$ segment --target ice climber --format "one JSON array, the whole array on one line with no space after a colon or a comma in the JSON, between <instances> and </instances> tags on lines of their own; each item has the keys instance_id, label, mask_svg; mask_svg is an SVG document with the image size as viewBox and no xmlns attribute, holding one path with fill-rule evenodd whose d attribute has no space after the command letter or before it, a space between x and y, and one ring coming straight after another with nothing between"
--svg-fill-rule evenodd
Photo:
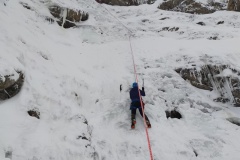
<instances>
[{"instance_id":1,"label":"ice climber","mask_svg":"<svg viewBox=\"0 0 240 160\"><path fill-rule=\"evenodd\" d=\"M145 96L144 86L143 88L142 86L142 90L138 89L138 85L135 81L132 85L132 89L130 91L130 97L132 102L131 103L130 109L131 111L131 122L132 120L131 128L133 129L135 128L136 120L135 118L136 114L136 110L138 109L141 115L142 117L143 115L143 113L141 105L141 100L142 102L143 108L144 110L144 104L142 100L142 97L139 97L139 91L141 95L141 96ZM145 117L146 123L149 129L150 127L151 129L151 125L150 122L148 118L145 113Z\"/></svg>"}]
</instances>

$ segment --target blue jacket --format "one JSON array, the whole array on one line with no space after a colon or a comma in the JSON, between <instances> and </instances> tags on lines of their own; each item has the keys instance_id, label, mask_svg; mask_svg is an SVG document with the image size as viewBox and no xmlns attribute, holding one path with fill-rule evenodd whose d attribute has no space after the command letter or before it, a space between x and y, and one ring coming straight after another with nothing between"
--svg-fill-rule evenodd
<instances>
[{"instance_id":1,"label":"blue jacket","mask_svg":"<svg viewBox=\"0 0 240 160\"><path fill-rule=\"evenodd\" d=\"M131 89L130 92L130 97L132 102L130 108L131 109L136 109L141 107L140 99L138 89L138 87L135 87ZM141 96L145 96L145 91L143 90L145 89L141 90L140 91Z\"/></svg>"}]
</instances>

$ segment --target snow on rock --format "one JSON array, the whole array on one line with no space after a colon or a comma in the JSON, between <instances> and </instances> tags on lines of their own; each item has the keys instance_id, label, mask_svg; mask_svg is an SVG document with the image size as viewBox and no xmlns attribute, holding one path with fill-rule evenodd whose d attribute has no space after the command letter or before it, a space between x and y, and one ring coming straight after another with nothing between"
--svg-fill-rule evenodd
<instances>
[{"instance_id":1,"label":"snow on rock","mask_svg":"<svg viewBox=\"0 0 240 160\"><path fill-rule=\"evenodd\" d=\"M211 1L206 1L208 2L204 4L204 2L200 1L200 2L193 0L167 0L169 1L165 1L159 5L159 9L175 11L177 11L194 14L209 14L214 12L217 10L222 10L226 5L227 4Z\"/></svg>"},{"instance_id":2,"label":"snow on rock","mask_svg":"<svg viewBox=\"0 0 240 160\"><path fill-rule=\"evenodd\" d=\"M3 100L8 99L14 96L20 91L23 84L23 80L24 78L23 73L19 72L21 71L17 71L9 64L8 64L1 59L0 58L1 63L0 64L0 100Z\"/></svg>"},{"instance_id":3,"label":"snow on rock","mask_svg":"<svg viewBox=\"0 0 240 160\"><path fill-rule=\"evenodd\" d=\"M11 98L20 92L21 89L24 82L24 75L20 72L18 73L17 74L18 78L19 79L15 80L12 79L13 75L9 76L8 75L3 78L1 78L0 83L0 100L5 100Z\"/></svg>"},{"instance_id":4,"label":"snow on rock","mask_svg":"<svg viewBox=\"0 0 240 160\"><path fill-rule=\"evenodd\" d=\"M239 97L240 99L239 92L239 78L240 72L233 68L230 68L230 66L224 65L217 66L213 66L209 64L205 64L205 65L200 67L202 69L198 70L195 68L200 68L195 64L193 62L192 67L188 68L180 68L176 69L176 72L178 72L184 80L190 81L191 84L197 88L211 91L213 90L219 94L219 97L215 98L214 97L214 101L226 103L226 102L230 102L238 106L240 105L239 102Z\"/></svg>"},{"instance_id":5,"label":"snow on rock","mask_svg":"<svg viewBox=\"0 0 240 160\"><path fill-rule=\"evenodd\" d=\"M240 0L230 0L228 1L228 5L227 9L231 11L238 11L239 13L240 9Z\"/></svg>"},{"instance_id":6,"label":"snow on rock","mask_svg":"<svg viewBox=\"0 0 240 160\"><path fill-rule=\"evenodd\" d=\"M18 76L18 74L15 69L11 66L10 67L8 63L7 65L4 61L1 61L0 72L0 81L5 82L6 79L5 76L8 76L9 79L14 80L16 81L18 77L17 74Z\"/></svg>"},{"instance_id":7,"label":"snow on rock","mask_svg":"<svg viewBox=\"0 0 240 160\"><path fill-rule=\"evenodd\" d=\"M236 125L240 126L240 118L236 117L231 117L227 119L228 121Z\"/></svg>"},{"instance_id":8,"label":"snow on rock","mask_svg":"<svg viewBox=\"0 0 240 160\"><path fill-rule=\"evenodd\" d=\"M76 23L82 21L86 21L88 19L89 15L89 14L82 11L75 11L71 9L67 8L63 8L59 6L54 6L54 5L49 7L50 12L54 17L58 19L58 21L57 21L59 25L65 27L63 28L68 28L76 26L75 22Z\"/></svg>"},{"instance_id":9,"label":"snow on rock","mask_svg":"<svg viewBox=\"0 0 240 160\"><path fill-rule=\"evenodd\" d=\"M99 3L103 3L111 5L125 6L129 6L136 5L144 4L148 3L146 4L151 4L155 2L157 0L95 0Z\"/></svg>"}]
</instances>

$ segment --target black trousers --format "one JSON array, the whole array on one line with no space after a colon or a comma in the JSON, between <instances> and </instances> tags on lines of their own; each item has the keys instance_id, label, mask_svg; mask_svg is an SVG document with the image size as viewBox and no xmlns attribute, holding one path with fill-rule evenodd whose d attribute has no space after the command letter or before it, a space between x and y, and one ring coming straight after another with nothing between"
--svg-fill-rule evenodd
<instances>
[{"instance_id":1,"label":"black trousers","mask_svg":"<svg viewBox=\"0 0 240 160\"><path fill-rule=\"evenodd\" d=\"M136 111L138 109L131 109L132 120L135 119ZM143 117L143 115L142 108L138 108L139 111L142 117ZM147 118L146 114L144 114L145 116L145 120L148 121L149 121L148 116Z\"/></svg>"}]
</instances>

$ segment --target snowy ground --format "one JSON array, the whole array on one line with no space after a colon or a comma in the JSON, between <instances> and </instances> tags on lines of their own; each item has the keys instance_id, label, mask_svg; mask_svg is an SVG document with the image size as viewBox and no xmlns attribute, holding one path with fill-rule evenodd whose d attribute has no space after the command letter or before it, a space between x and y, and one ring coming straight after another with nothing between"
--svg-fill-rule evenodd
<instances>
[{"instance_id":1,"label":"snowy ground","mask_svg":"<svg viewBox=\"0 0 240 160\"><path fill-rule=\"evenodd\" d=\"M135 130L130 130L129 89L134 79L132 62L128 39L128 31L117 21L111 17L104 8L92 1L85 1L85 10L90 13L89 21L82 23L79 27L66 30L60 27L56 23L52 24L45 20L43 16L51 16L46 7L47 3L42 3L35 0L30 1L25 0L33 9L33 11L25 8L16 1L8 0L0 3L0 49L0 75L14 72L13 68L25 72L25 81L21 92L12 99L0 102L0 159L25 160L92 160L144 160L149 159L149 154L143 122L138 113L137 125ZM216 93L200 90L195 88L181 78L174 70L179 67L187 67L193 64L200 66L209 62L213 64L228 64L239 70L240 52L240 14L236 12L229 12L223 11L207 15L194 15L158 10L155 4L129 7L114 7L103 5L129 28L132 32L132 42L140 83L145 79L145 89L147 95L144 99L146 106L146 113L149 117L153 126L149 131L154 160L192 160L196 159L227 160L238 160L240 156L240 128L225 119L233 117L240 117L240 109L227 104L216 103L210 98ZM180 119L166 119L165 110L175 108L176 106L184 118ZM73 0L66 2L59 0L53 1L76 9L79 2ZM27 110L36 109L41 113L40 120L29 116ZM178 31L163 31L162 27L179 27ZM208 40L212 36L217 36L219 40ZM206 26L197 25L201 20ZM122 83L123 89L121 93L119 88ZM224 24L216 25L220 21L224 21ZM169 17L163 21L159 19ZM207 113L202 111L207 109Z\"/></svg>"}]
</instances>

